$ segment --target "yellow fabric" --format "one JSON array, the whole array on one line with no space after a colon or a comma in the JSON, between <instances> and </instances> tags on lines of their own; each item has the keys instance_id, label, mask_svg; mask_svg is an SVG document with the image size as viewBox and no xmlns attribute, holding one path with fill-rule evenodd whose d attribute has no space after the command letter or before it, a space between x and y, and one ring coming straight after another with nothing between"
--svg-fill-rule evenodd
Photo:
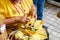
<instances>
[{"instance_id":1,"label":"yellow fabric","mask_svg":"<svg viewBox=\"0 0 60 40\"><path fill-rule=\"evenodd\" d=\"M3 15L5 17L23 16L24 15L24 13L27 14L29 13L29 10L30 10L33 2L32 0L23 0L21 1L21 5L19 1L16 5L13 4L10 0L0 0L0 13L5 14ZM23 10L22 12L20 8L22 8ZM17 12L18 9L19 13ZM24 10L25 12L23 12ZM14 7L14 6L16 6ZM15 7L17 7L15 8ZM16 9L17 8L17 10ZM29 9L30 8L30 9Z\"/></svg>"},{"instance_id":2,"label":"yellow fabric","mask_svg":"<svg viewBox=\"0 0 60 40\"><path fill-rule=\"evenodd\" d=\"M34 38L37 37L36 40L38 39L41 40L45 40L43 39L47 38L47 35L45 30L42 26L43 21L41 20L37 20L34 25L34 28L37 29L38 29L34 35L33 36ZM39 38L40 36L40 39Z\"/></svg>"},{"instance_id":3,"label":"yellow fabric","mask_svg":"<svg viewBox=\"0 0 60 40\"><path fill-rule=\"evenodd\" d=\"M10 0L0 0L0 15L2 19L11 18L11 17L15 17L15 16L23 16L29 14L29 12L33 4L33 1L32 0L22 0L21 3L19 2L17 4L14 4ZM46 35L45 29L42 28L42 21L34 19L33 17L32 19L29 17L32 20L25 25L26 26L28 27L31 22L31 25L33 25L35 20L37 21L35 22L34 29L37 29L37 31L30 30L29 28L28 29L22 29L20 28L22 26L24 27L24 25L23 24L18 24L17 29L23 31L23 32L26 31L27 33L30 34L31 37L33 37L30 39L35 40L33 38L35 38L36 35L38 37L41 38L41 40L44 40L45 38L47 38L47 35ZM10 27L9 29L6 29L9 30L9 32L13 29L13 27L12 28ZM40 40L39 38L38 40ZM13 25L10 25L13 26ZM38 36L38 35L40 35ZM34 21L33 20L34 20ZM11 28L11 29L10 29ZM19 34L20 35L20 34ZM27 35L27 34L26 34ZM19 37L19 36L18 37Z\"/></svg>"},{"instance_id":4,"label":"yellow fabric","mask_svg":"<svg viewBox=\"0 0 60 40\"><path fill-rule=\"evenodd\" d=\"M34 25L34 29L38 29L35 32L34 30L30 30L30 29L22 29L18 27L17 29L20 30L22 33L24 33L25 36L30 35L30 40L43 40L47 38L47 35L45 29L42 27L42 20L37 20L35 23L36 25ZM19 33L19 31L17 31L18 33L15 33L15 36L18 36L16 38L18 37L18 38L22 36L22 37L25 37L21 33ZM19 36L21 34L21 36ZM41 24L39 25L39 24ZM29 24L29 23L28 24ZM19 34L18 33L19 33ZM13 36L13 35L12 36Z\"/></svg>"}]
</instances>

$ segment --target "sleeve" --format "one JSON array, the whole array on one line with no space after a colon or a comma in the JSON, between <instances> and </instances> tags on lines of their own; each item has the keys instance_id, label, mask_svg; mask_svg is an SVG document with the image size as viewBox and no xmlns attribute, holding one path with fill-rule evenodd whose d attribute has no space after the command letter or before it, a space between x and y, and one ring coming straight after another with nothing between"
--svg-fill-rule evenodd
<instances>
[{"instance_id":1,"label":"sleeve","mask_svg":"<svg viewBox=\"0 0 60 40\"><path fill-rule=\"evenodd\" d=\"M2 4L4 3L0 1L0 16L3 20L4 19L6 18L5 13L6 13L4 4Z\"/></svg>"},{"instance_id":2,"label":"sleeve","mask_svg":"<svg viewBox=\"0 0 60 40\"><path fill-rule=\"evenodd\" d=\"M28 0L28 1L31 7L33 4L33 0Z\"/></svg>"}]
</instances>

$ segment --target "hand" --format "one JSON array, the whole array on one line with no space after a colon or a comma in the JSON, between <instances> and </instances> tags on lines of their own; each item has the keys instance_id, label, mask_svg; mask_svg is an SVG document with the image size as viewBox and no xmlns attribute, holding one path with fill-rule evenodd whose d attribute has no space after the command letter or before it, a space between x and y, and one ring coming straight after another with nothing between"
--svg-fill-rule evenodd
<instances>
[{"instance_id":1,"label":"hand","mask_svg":"<svg viewBox=\"0 0 60 40\"><path fill-rule=\"evenodd\" d=\"M28 15L29 16L31 16L37 19L37 16L36 12L32 11L30 11Z\"/></svg>"},{"instance_id":2,"label":"hand","mask_svg":"<svg viewBox=\"0 0 60 40\"><path fill-rule=\"evenodd\" d=\"M29 16L33 16L32 17L37 19L37 14L35 13L29 13L28 17Z\"/></svg>"},{"instance_id":3,"label":"hand","mask_svg":"<svg viewBox=\"0 0 60 40\"><path fill-rule=\"evenodd\" d=\"M37 19L36 8L33 4L32 7L28 15L28 16L32 15L31 16Z\"/></svg>"},{"instance_id":4,"label":"hand","mask_svg":"<svg viewBox=\"0 0 60 40\"><path fill-rule=\"evenodd\" d=\"M26 23L30 20L26 17L24 16L18 16L20 17L15 17L15 19L19 22Z\"/></svg>"},{"instance_id":5,"label":"hand","mask_svg":"<svg viewBox=\"0 0 60 40\"><path fill-rule=\"evenodd\" d=\"M33 17L37 19L37 14L35 13L33 13L32 16Z\"/></svg>"}]
</instances>

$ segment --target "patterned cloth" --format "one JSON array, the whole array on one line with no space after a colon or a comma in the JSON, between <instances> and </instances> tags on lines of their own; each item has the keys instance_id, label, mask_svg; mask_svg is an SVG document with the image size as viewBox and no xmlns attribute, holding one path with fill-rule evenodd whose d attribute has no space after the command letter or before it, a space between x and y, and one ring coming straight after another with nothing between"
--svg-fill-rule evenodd
<instances>
[{"instance_id":1,"label":"patterned cloth","mask_svg":"<svg viewBox=\"0 0 60 40\"><path fill-rule=\"evenodd\" d=\"M23 16L24 14L28 14L30 9L31 9L31 7L33 3L33 1L31 0L22 0L22 1L15 4L14 4L9 0L0 0L0 15L4 17L2 18L8 18L16 16ZM4 14L4 15L3 16L3 14Z\"/></svg>"},{"instance_id":2,"label":"patterned cloth","mask_svg":"<svg viewBox=\"0 0 60 40\"><path fill-rule=\"evenodd\" d=\"M16 32L12 35L15 35L16 38L21 38L25 40L27 39L24 37L28 36L29 39L30 37L30 40L36 40L34 39L38 40L36 39L41 40L43 40L47 38L46 32L44 28L42 26L42 21L40 20L36 20L36 22L34 22L35 20L33 17L30 22L29 22L25 25L21 24L23 23L12 24L7 27L7 30L8 34L9 34L14 31L16 30L17 32ZM23 16L29 14L29 12L33 4L33 1L31 0L22 0L15 4L11 1L9 0L0 0L0 16L1 16L3 20L9 18L11 18L17 16ZM22 27L32 25L30 24L35 24L31 26L33 27L30 28L26 28L28 29L20 28ZM13 37L15 36L10 36ZM19 31L17 31L18 29ZM12 38L10 39L12 40ZM27 40L29 40L28 38ZM30 17L29 16L29 18L30 18ZM20 35L20 36L19 37L19 35Z\"/></svg>"}]
</instances>

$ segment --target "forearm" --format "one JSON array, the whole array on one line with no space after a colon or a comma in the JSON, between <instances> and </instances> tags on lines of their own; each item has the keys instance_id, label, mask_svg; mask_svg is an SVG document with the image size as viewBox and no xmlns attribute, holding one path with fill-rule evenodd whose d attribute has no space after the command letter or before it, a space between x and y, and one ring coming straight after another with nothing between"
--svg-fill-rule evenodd
<instances>
[{"instance_id":1,"label":"forearm","mask_svg":"<svg viewBox=\"0 0 60 40\"><path fill-rule=\"evenodd\" d=\"M26 23L29 19L23 16L16 16L16 17L3 20L4 25L5 24L9 24L20 23Z\"/></svg>"},{"instance_id":2,"label":"forearm","mask_svg":"<svg viewBox=\"0 0 60 40\"><path fill-rule=\"evenodd\" d=\"M36 13L36 6L32 5L30 12L32 13Z\"/></svg>"},{"instance_id":3,"label":"forearm","mask_svg":"<svg viewBox=\"0 0 60 40\"><path fill-rule=\"evenodd\" d=\"M36 6L33 5L32 8L33 13L36 13Z\"/></svg>"},{"instance_id":4,"label":"forearm","mask_svg":"<svg viewBox=\"0 0 60 40\"><path fill-rule=\"evenodd\" d=\"M9 18L11 19L7 19L3 20L3 24L9 24L16 23L15 20L17 19L13 18Z\"/></svg>"},{"instance_id":5,"label":"forearm","mask_svg":"<svg viewBox=\"0 0 60 40\"><path fill-rule=\"evenodd\" d=\"M37 10L36 6L33 5L32 8L32 13L35 18L37 18L36 10Z\"/></svg>"},{"instance_id":6,"label":"forearm","mask_svg":"<svg viewBox=\"0 0 60 40\"><path fill-rule=\"evenodd\" d=\"M36 8L33 4L32 6L29 14L36 18L37 18L36 9Z\"/></svg>"}]
</instances>

